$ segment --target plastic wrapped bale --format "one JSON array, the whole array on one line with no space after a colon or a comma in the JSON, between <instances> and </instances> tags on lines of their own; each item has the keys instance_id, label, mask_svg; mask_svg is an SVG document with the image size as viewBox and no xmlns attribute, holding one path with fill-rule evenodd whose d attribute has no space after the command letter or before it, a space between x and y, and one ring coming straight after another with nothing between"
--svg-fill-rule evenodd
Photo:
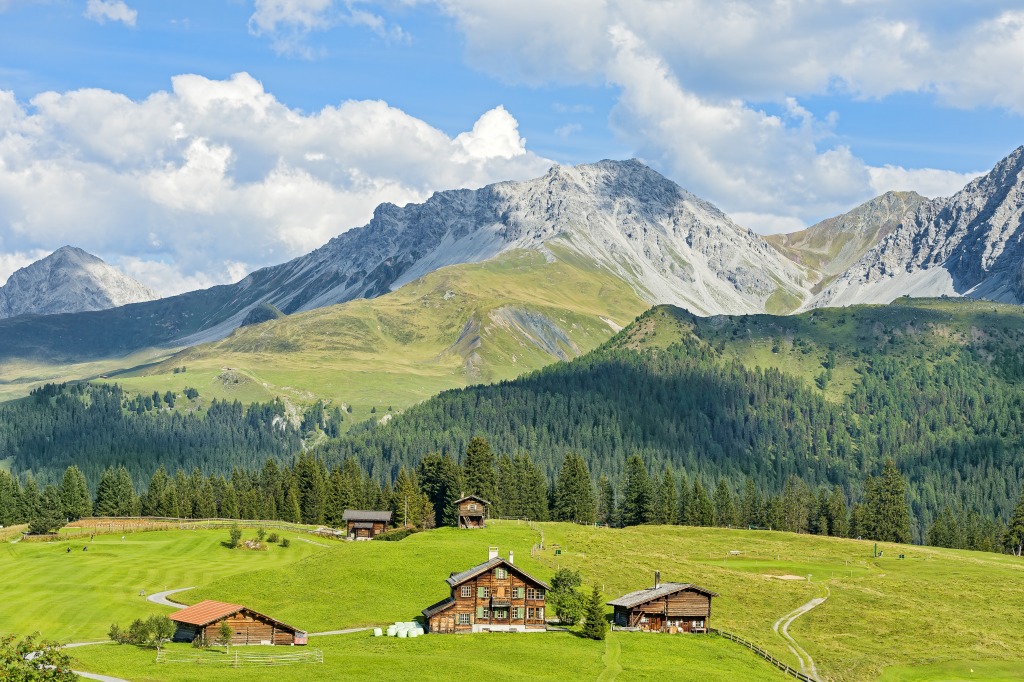
<instances>
[{"instance_id":1,"label":"plastic wrapped bale","mask_svg":"<svg viewBox=\"0 0 1024 682\"><path fill-rule=\"evenodd\" d=\"M398 629L396 625L391 625L387 627L386 633L388 637L393 637L397 635L397 629Z\"/></svg>"},{"instance_id":2,"label":"plastic wrapped bale","mask_svg":"<svg viewBox=\"0 0 1024 682\"><path fill-rule=\"evenodd\" d=\"M374 637L379 637L383 635L383 633L382 628L378 627L373 629L373 633Z\"/></svg>"},{"instance_id":3,"label":"plastic wrapped bale","mask_svg":"<svg viewBox=\"0 0 1024 682\"><path fill-rule=\"evenodd\" d=\"M397 637L400 638L407 638L408 636L408 630L403 629L399 629L397 633Z\"/></svg>"}]
</instances>

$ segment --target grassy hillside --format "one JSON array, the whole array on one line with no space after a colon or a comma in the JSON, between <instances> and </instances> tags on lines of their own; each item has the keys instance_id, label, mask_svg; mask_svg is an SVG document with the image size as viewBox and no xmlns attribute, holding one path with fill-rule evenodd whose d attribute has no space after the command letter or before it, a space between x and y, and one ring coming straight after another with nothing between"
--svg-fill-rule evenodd
<instances>
[{"instance_id":1,"label":"grassy hillside","mask_svg":"<svg viewBox=\"0 0 1024 682\"><path fill-rule=\"evenodd\" d=\"M883 558L872 558L872 543L774 532L656 526L613 529L546 523L534 527L506 522L473 533L444 528L415 535L397 543L330 543L326 548L295 541L290 548L258 553L222 548L223 531L180 531L97 537L97 556L66 555L62 545L4 544L0 567L8 578L4 594L20 593L17 605L0 613L0 632L40 628L46 636L101 638L110 622L161 610L139 599L137 590L197 584L198 589L179 595L189 602L214 598L248 605L311 631L411 620L424 607L448 594L444 578L485 558L488 544L514 550L517 564L545 579L560 565L580 569L588 586L597 583L607 598L650 584L657 569L665 580L690 581L720 593L713 603L712 624L743 636L795 665L796 659L771 627L780 617L813 598L828 595L828 600L793 623L789 632L814 659L823 680L875 680L1024 679L1012 663L1024 657L1024 616L1018 607L1024 598L1024 563L1014 557L883 544ZM339 637L314 637L310 643L325 650L324 668L293 667L273 671L274 679L301 679L313 675L353 680L372 671L380 680L453 671L478 674L507 668L510 679L615 679L653 679L670 674L675 679L785 679L744 649L716 638L616 633L603 645L560 634L524 635L429 636L415 641L378 640L362 633ZM153 652L128 647L104 646L75 649L80 668L134 679L186 679L195 669L153 664ZM105 568L73 578L72 562L104 561ZM235 678L237 671L209 668L209 679ZM24 580L27 565L52 579ZM542 532L546 548L531 558L530 547L540 542ZM247 670L245 675L265 678L259 671Z\"/></svg>"},{"instance_id":2,"label":"grassy hillside","mask_svg":"<svg viewBox=\"0 0 1024 682\"><path fill-rule=\"evenodd\" d=\"M117 382L133 393L180 392L187 386L197 388L204 398L237 399L245 403L270 400L279 396L297 407L321 399L354 407L350 422L370 418L370 410L403 409L448 388L511 378L556 361L575 357L598 346L647 307L624 282L563 251L550 261L537 252L514 252L484 263L442 268L383 297L355 301L239 328L226 339L184 350L157 363L143 364L152 357L139 354L120 363L109 361L70 366L20 362L0 365L0 397L24 394L44 380L88 378Z\"/></svg>"}]
</instances>

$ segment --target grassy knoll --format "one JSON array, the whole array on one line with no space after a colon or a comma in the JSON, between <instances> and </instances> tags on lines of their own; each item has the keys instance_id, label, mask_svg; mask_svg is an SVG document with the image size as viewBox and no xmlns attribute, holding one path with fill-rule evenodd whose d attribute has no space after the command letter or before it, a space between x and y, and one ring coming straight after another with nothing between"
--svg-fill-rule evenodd
<instances>
[{"instance_id":1,"label":"grassy knoll","mask_svg":"<svg viewBox=\"0 0 1024 682\"><path fill-rule=\"evenodd\" d=\"M166 612L166 608L149 603L139 596L140 589L150 593L165 589L205 584L223 577L243 575L251 571L272 567L283 569L323 550L315 545L294 540L289 548L270 546L268 551L231 550L220 545L228 538L227 530L214 531L164 531L121 535L102 535L49 543L21 542L0 544L0 591L4 596L0 617L0 633L26 633L39 630L44 636L64 641L85 641L104 638L111 622L126 623L137 617Z\"/></svg>"},{"instance_id":2,"label":"grassy knoll","mask_svg":"<svg viewBox=\"0 0 1024 682\"><path fill-rule=\"evenodd\" d=\"M346 636L311 638L310 645L324 651L324 665L300 665L265 670L246 668L236 670L217 667L202 668L203 679L224 680L244 679L281 681L317 679L346 680L384 680L485 678L516 680L616 679L641 680L704 680L711 682L735 680L778 681L786 678L766 663L721 638L711 637L656 638L636 633L612 633L606 642L595 642L564 633L424 637L415 639L375 638L364 632ZM154 651L112 645L78 649L74 653L82 668L144 682L151 680L196 680L196 666L187 664L154 664ZM188 645L175 646L186 655L195 651ZM223 652L206 652L208 658L224 657Z\"/></svg>"}]
</instances>

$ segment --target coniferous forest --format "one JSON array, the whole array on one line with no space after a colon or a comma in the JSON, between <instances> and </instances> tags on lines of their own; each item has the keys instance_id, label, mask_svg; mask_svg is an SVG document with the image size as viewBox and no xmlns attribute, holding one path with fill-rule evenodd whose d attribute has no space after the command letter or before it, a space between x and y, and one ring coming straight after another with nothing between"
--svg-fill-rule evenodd
<instances>
[{"instance_id":1,"label":"coniferous forest","mask_svg":"<svg viewBox=\"0 0 1024 682\"><path fill-rule=\"evenodd\" d=\"M655 307L597 351L506 383L446 392L382 423L370 420L342 433L340 409L316 403L300 419L289 418L283 404L214 403L193 412L181 410L185 396L127 396L114 386L49 386L25 400L0 407L0 451L18 476L4 485L39 490L62 484L68 465L77 464L99 506L103 479L120 479L142 497L114 508L159 515L257 517L332 523L340 506L394 506L395 498L421 500L408 511L414 525L446 523L450 501L472 491L494 501L494 514L626 525L645 523L742 525L1008 551L1024 478L1022 450L1024 317L1003 307L929 302L821 311L784 318L766 316L697 318L673 307ZM800 370L762 369L749 359L759 351Z\"/></svg>"}]
</instances>

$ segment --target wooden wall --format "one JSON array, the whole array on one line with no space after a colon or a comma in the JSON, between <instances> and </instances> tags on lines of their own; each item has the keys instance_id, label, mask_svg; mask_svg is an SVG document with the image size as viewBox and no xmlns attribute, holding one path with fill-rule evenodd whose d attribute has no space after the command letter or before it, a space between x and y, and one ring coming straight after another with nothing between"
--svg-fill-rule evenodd
<instances>
[{"instance_id":1,"label":"wooden wall","mask_svg":"<svg viewBox=\"0 0 1024 682\"><path fill-rule=\"evenodd\" d=\"M512 571L506 569L507 575L502 579L497 578L497 569L491 569L453 588L452 593L455 603L444 611L429 618L429 632L471 632L474 625L486 627L492 625L503 627L512 626L523 628L543 628L545 624L546 594L540 585L523 579ZM501 608L509 615L505 618L495 618L492 606L492 597L509 601L511 606ZM527 588L539 590L544 596L539 599L528 598ZM469 624L459 624L459 614L469 615ZM516 606L521 609L522 615L518 618L511 617ZM469 586L470 596L462 597L462 586ZM485 587L489 589L490 596L482 598L480 590ZM515 588L522 588L521 596L513 597ZM480 616L480 609L487 609L488 617ZM530 619L528 608L538 609Z\"/></svg>"},{"instance_id":2,"label":"wooden wall","mask_svg":"<svg viewBox=\"0 0 1024 682\"><path fill-rule=\"evenodd\" d=\"M206 641L211 644L216 643L220 636L221 623L226 621L233 631L231 645L257 645L261 644L290 645L294 643L294 632L262 618L253 612L243 611L206 626L202 629L205 635Z\"/></svg>"}]
</instances>

